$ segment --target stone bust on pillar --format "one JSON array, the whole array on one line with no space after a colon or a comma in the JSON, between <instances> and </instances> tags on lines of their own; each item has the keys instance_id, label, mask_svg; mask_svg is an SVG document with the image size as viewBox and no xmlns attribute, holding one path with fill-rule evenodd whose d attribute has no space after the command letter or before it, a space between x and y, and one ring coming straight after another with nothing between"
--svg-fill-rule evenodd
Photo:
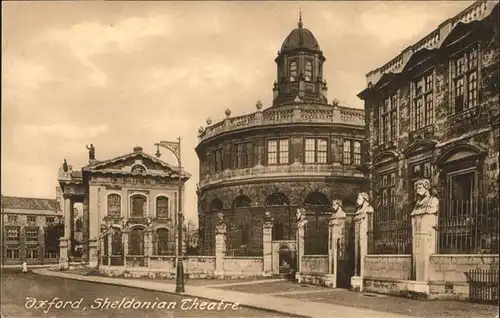
<instances>
[{"instance_id":1,"label":"stone bust on pillar","mask_svg":"<svg viewBox=\"0 0 500 318\"><path fill-rule=\"evenodd\" d=\"M374 210L370 203L369 199L369 195L365 192L363 192L358 194L357 200L356 202L358 209L355 215L355 220L357 221L361 221L365 219L367 215L374 213Z\"/></svg>"},{"instance_id":2,"label":"stone bust on pillar","mask_svg":"<svg viewBox=\"0 0 500 318\"><path fill-rule=\"evenodd\" d=\"M341 225L344 221L346 217L346 213L343 209L343 202L340 200L334 200L332 203L332 209L333 213L331 216L329 223L331 225Z\"/></svg>"},{"instance_id":3,"label":"stone bust on pillar","mask_svg":"<svg viewBox=\"0 0 500 318\"><path fill-rule=\"evenodd\" d=\"M306 213L304 208L298 208L297 211L297 216L296 214L297 222L297 228L303 227L307 222L306 217Z\"/></svg>"},{"instance_id":4,"label":"stone bust on pillar","mask_svg":"<svg viewBox=\"0 0 500 318\"><path fill-rule=\"evenodd\" d=\"M222 212L221 212L217 214L218 218L218 222L216 226L216 234L226 234L227 232L227 228L225 223L224 222L224 216Z\"/></svg>"},{"instance_id":5,"label":"stone bust on pillar","mask_svg":"<svg viewBox=\"0 0 500 318\"><path fill-rule=\"evenodd\" d=\"M420 179L415 182L414 188L415 186L415 191L417 195L417 201L413 210L410 216L424 215L429 214L433 215L437 215L439 208L439 200L434 196L430 192L431 187L429 179Z\"/></svg>"},{"instance_id":6,"label":"stone bust on pillar","mask_svg":"<svg viewBox=\"0 0 500 318\"><path fill-rule=\"evenodd\" d=\"M266 211L264 217L264 225L268 226L272 226L273 220L273 219L270 212L268 211Z\"/></svg>"}]
</instances>

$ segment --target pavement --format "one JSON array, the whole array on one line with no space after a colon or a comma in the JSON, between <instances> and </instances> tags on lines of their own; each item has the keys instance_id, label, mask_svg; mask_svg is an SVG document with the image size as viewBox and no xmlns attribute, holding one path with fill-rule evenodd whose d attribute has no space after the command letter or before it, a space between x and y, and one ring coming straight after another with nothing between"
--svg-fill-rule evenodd
<instances>
[{"instance_id":1,"label":"pavement","mask_svg":"<svg viewBox=\"0 0 500 318\"><path fill-rule=\"evenodd\" d=\"M207 286L198 286L192 285L188 282L185 288L185 292L181 296L205 299L216 301L222 301L235 304L243 307L263 310L281 315L286 315L287 317L338 318L348 317L351 318L387 318L387 312L376 311L364 308L359 308L348 306L336 305L331 303L313 301L267 294L243 292L230 289L237 286L233 283L219 284L210 284L210 280L207 280ZM74 280L128 287L171 294L175 294L175 285L173 280L169 283L158 281L117 278L113 278L97 276L85 276L76 274L43 269L33 269L33 273L40 275L55 277ZM251 284L247 283L239 286L254 286L253 290L258 290L260 286L266 282L265 280L260 280L261 284L256 282ZM394 313L391 313L390 316L396 318L407 318L415 316ZM280 282L270 282L270 284L275 284Z\"/></svg>"}]
</instances>

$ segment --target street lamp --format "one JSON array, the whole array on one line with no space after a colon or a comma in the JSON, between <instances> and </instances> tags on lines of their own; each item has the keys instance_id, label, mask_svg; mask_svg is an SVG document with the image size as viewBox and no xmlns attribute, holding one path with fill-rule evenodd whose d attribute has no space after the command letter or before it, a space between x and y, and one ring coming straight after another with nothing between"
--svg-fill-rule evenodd
<instances>
[{"instance_id":1,"label":"street lamp","mask_svg":"<svg viewBox=\"0 0 500 318\"><path fill-rule=\"evenodd\" d=\"M184 282L184 274L182 258L182 234L183 230L182 197L182 176L181 153L181 139L182 138L178 137L177 142L162 141L154 144L157 148L156 157L160 158L161 154L159 148L160 146L165 148L172 152L176 158L178 162L179 169L178 176L178 212L177 219L178 237L177 260L176 283L176 293L185 293Z\"/></svg>"}]
</instances>

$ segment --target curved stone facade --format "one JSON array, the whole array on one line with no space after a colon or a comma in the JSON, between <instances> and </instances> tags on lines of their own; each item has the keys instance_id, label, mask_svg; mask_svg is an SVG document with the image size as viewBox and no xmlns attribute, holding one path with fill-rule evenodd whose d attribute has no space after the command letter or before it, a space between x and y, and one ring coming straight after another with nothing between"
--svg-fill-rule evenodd
<instances>
[{"instance_id":1,"label":"curved stone facade","mask_svg":"<svg viewBox=\"0 0 500 318\"><path fill-rule=\"evenodd\" d=\"M274 86L273 106L265 109L260 101L256 104L256 112L247 115L231 117L231 111L226 109L226 119L214 124L208 118L207 126L199 128L199 143L196 149L200 166L200 181L198 185L198 206L201 252L206 255L213 255L215 246L215 229L218 213L222 212L228 229L227 242L228 253L238 251L239 255L262 255L262 228L265 212L269 211L273 220L273 241L295 240L296 209L304 207L310 219L310 227L319 229L319 223L327 227L331 202L335 199L343 200L346 212L354 212L356 195L364 189L365 180L363 170L364 111L326 102L326 85L321 72L324 60L323 54L304 47L304 51L280 52L275 60L278 65L278 81ZM315 61L311 70L308 61ZM313 80L305 75L312 72Z\"/></svg>"}]
</instances>

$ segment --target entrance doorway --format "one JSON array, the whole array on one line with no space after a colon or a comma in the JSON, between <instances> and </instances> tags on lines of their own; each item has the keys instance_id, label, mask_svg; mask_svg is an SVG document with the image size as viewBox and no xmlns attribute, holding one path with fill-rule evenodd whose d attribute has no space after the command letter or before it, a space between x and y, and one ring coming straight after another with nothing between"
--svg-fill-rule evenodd
<instances>
[{"instance_id":1,"label":"entrance doorway","mask_svg":"<svg viewBox=\"0 0 500 318\"><path fill-rule=\"evenodd\" d=\"M285 245L281 245L279 248L278 252L279 256L279 273L282 275L290 276L296 272L296 255L295 251L292 251L289 247Z\"/></svg>"}]
</instances>

